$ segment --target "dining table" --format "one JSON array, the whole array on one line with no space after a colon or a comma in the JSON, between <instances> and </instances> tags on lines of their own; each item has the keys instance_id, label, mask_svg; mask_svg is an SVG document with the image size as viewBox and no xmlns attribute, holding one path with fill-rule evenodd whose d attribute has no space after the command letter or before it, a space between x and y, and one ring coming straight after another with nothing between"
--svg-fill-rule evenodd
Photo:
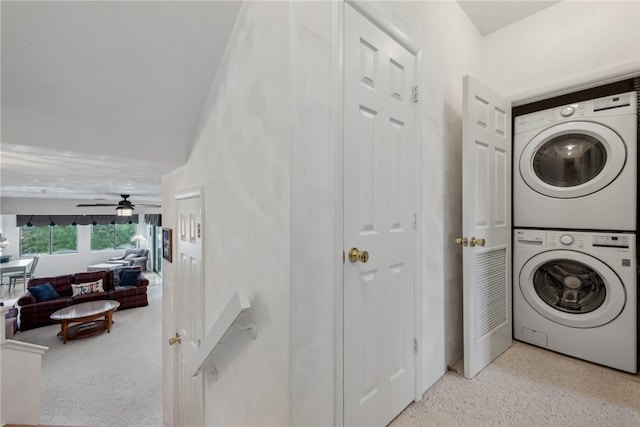
<instances>
[{"instance_id":1,"label":"dining table","mask_svg":"<svg viewBox=\"0 0 640 427\"><path fill-rule=\"evenodd\" d=\"M21 259L10 261L4 263L0 263L0 283L4 283L3 279L3 275L7 273L22 272L24 281L24 286L26 290L27 270L33 261L33 258L21 258Z\"/></svg>"}]
</instances>

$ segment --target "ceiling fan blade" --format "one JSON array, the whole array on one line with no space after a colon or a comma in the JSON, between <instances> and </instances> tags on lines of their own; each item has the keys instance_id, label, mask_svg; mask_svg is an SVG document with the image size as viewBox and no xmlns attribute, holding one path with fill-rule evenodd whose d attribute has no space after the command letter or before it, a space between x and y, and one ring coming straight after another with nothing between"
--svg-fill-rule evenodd
<instances>
[{"instance_id":1,"label":"ceiling fan blade","mask_svg":"<svg viewBox=\"0 0 640 427\"><path fill-rule=\"evenodd\" d=\"M117 203L101 203L83 204L79 204L75 207L109 207L114 206L119 208L117 209L122 209L127 208L134 209L135 205L128 199L130 196L125 194L121 194L122 200ZM162 205L154 204L147 204L141 203L136 205L138 206L143 207L160 208Z\"/></svg>"}]
</instances>

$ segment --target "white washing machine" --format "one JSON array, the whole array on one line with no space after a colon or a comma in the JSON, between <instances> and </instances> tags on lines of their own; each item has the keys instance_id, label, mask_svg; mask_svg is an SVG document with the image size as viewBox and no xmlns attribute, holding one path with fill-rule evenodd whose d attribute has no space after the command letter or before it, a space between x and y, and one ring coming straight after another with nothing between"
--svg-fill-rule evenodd
<instances>
[{"instance_id":1,"label":"white washing machine","mask_svg":"<svg viewBox=\"0 0 640 427\"><path fill-rule=\"evenodd\" d=\"M636 207L637 121L636 92L630 92L532 113L516 117L514 125L513 208L513 227L636 231Z\"/></svg>"},{"instance_id":2,"label":"white washing machine","mask_svg":"<svg viewBox=\"0 0 640 427\"><path fill-rule=\"evenodd\" d=\"M637 342L637 322L636 237L631 233L608 233L514 229L513 264L513 314L514 338L541 347L624 371L636 373L638 365Z\"/></svg>"}]
</instances>

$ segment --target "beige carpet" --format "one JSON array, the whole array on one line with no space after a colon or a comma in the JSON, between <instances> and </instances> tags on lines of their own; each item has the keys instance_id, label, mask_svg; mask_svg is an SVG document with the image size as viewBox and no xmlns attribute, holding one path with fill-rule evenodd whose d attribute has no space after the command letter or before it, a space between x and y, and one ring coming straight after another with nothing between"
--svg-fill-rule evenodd
<instances>
[{"instance_id":1,"label":"beige carpet","mask_svg":"<svg viewBox=\"0 0 640 427\"><path fill-rule=\"evenodd\" d=\"M453 367L456 371L448 371L439 381L424 394L422 401L412 404L391 423L391 427L420 426L615 426L625 427L640 426L640 377L571 358L515 341L513 346L472 380L468 380L456 372L462 372L460 361Z\"/></svg>"},{"instance_id":2,"label":"beige carpet","mask_svg":"<svg viewBox=\"0 0 640 427\"><path fill-rule=\"evenodd\" d=\"M113 315L114 323L111 332L76 340L68 341L66 345L56 336L60 329L60 325L53 325L18 333L14 339L50 347L43 357L42 373L42 424L102 427L111 426L128 426L150 427L162 425L162 360L161 350L162 340L162 286L150 286L148 290L149 306L117 311Z\"/></svg>"}]
</instances>

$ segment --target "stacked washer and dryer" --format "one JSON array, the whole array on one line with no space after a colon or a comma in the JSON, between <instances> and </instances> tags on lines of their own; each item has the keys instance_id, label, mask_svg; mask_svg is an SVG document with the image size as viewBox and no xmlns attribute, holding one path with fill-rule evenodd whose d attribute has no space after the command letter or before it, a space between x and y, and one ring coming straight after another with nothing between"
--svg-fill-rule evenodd
<instances>
[{"instance_id":1,"label":"stacked washer and dryer","mask_svg":"<svg viewBox=\"0 0 640 427\"><path fill-rule=\"evenodd\" d=\"M636 238L638 113L636 92L629 92L517 116L514 121L513 218L514 229L513 254L513 312L514 338L534 345L621 370L634 373L638 371Z\"/></svg>"}]
</instances>

